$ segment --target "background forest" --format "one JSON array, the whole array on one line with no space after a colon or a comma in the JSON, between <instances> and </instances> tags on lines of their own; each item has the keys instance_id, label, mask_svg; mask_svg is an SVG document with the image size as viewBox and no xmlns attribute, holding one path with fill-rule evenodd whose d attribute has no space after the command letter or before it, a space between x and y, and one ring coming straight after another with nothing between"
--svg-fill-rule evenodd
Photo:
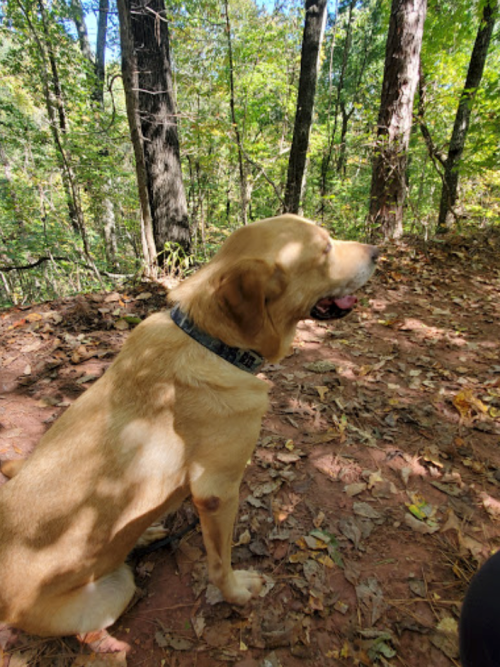
<instances>
[{"instance_id":1,"label":"background forest","mask_svg":"<svg viewBox=\"0 0 500 667\"><path fill-rule=\"evenodd\" d=\"M3 0L0 21L0 305L18 304L108 285L118 278L153 270L154 262L148 259L135 164L122 77L118 12L113 0L9 0ZM258 0L175 0L167 4L162 22L168 25L171 70L190 244L164 243L165 270L174 271L204 261L236 226L283 211L298 93L305 14L303 3L290 0L263 3ZM373 234L370 218L370 192L391 7L389 0L340 0L328 2L326 24L321 44L313 117L302 194L301 213L318 220L339 237L363 239ZM483 0L429 0L422 40L419 74L405 169L404 232L427 237L436 231L448 150L459 103L464 100L464 89L476 38L484 19L485 6L497 4ZM450 227L461 232L499 223L500 213L500 51L497 22L492 35L479 87L465 103L471 112L464 151L459 164L459 187Z\"/></svg>"}]
</instances>

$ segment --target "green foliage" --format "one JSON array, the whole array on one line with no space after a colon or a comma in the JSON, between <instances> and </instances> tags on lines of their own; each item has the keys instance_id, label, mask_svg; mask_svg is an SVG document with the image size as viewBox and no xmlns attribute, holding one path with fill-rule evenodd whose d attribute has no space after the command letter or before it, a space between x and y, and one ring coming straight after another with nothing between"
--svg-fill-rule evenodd
<instances>
[{"instance_id":1,"label":"green foliage","mask_svg":"<svg viewBox=\"0 0 500 667\"><path fill-rule=\"evenodd\" d=\"M0 268L30 265L42 257L66 257L41 262L36 268L3 272L0 276L0 305L47 298L101 286L93 264L106 282L106 274L133 274L142 264L140 217L134 166L121 81L116 19L111 23L103 109L93 99L95 80L92 64L81 54L68 0L46 2L42 16L39 0L3 0L1 11L0 36L0 222ZM329 17L322 50L303 204L304 215L318 219L340 237L363 238L370 189L373 142L379 104L390 3L379 0L338 0ZM194 258L186 258L174 247L166 248L167 270L176 273L210 257L224 238L239 224L239 167L229 102L229 62L224 5L216 0L174 1L167 10L170 31L183 170L194 242ZM304 17L302 0L271 4L250 0L229 1L237 119L240 131L250 192L250 221L280 212L294 123ZM426 92L424 120L438 155L445 155L481 12L481 0L429 0L422 55ZM500 214L499 138L500 134L500 47L494 36L480 89L477 93L461 171L460 213L462 225L498 224ZM435 224L441 187L440 160L432 160L417 123L411 137L405 224L408 231L428 234ZM52 82L51 56L57 70L66 125L57 147L47 101L47 88ZM90 256L69 215L67 188L64 183L61 150L74 178L83 217ZM111 210L114 215L115 257L110 249L107 227Z\"/></svg>"}]
</instances>

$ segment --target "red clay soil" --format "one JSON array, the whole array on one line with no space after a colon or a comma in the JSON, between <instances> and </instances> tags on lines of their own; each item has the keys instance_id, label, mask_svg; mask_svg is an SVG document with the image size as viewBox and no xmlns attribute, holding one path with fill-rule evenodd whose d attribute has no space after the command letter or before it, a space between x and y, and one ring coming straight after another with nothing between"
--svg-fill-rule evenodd
<instances>
[{"instance_id":1,"label":"red clay soil","mask_svg":"<svg viewBox=\"0 0 500 667\"><path fill-rule=\"evenodd\" d=\"M266 575L264 595L240 610L221 601L217 590L207 584L203 545L198 527L153 554L133 559L140 595L110 632L131 646L127 654L94 655L70 639L43 640L21 634L16 646L3 655L11 657L11 667L107 665L190 667L274 667L375 665L413 667L458 665L457 622L466 585L480 563L500 546L500 344L499 340L500 238L491 233L475 240L450 237L447 242L387 247L378 272L364 291L355 313L340 322L322 324L306 320L299 327L292 354L278 365L267 366L261 375L270 385L271 409L264 421L261 437L242 486L233 557L234 567L253 568ZM145 284L111 294L92 294L4 311L0 316L0 458L7 459L27 456L48 426L107 368L136 320L164 307L166 294L161 285ZM181 533L195 514L188 503L169 521L173 537Z\"/></svg>"}]
</instances>

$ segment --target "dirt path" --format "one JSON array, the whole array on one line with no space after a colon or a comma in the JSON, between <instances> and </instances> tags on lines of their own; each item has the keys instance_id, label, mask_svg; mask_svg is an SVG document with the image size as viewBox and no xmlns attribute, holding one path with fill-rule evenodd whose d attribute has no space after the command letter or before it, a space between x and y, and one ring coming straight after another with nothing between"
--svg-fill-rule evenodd
<instances>
[{"instance_id":1,"label":"dirt path","mask_svg":"<svg viewBox=\"0 0 500 667\"><path fill-rule=\"evenodd\" d=\"M480 562L500 546L500 340L500 237L491 235L474 242L458 239L417 248L405 244L387 249L380 270L365 291L360 305L352 316L335 324L301 323L292 354L280 364L264 369L263 376L270 385L272 408L264 423L260 441L241 490L241 505L235 533L234 563L260 570L267 578L266 594L241 611L219 601L217 592L207 587L201 534L195 529L169 547L136 561L137 581L143 594L112 631L132 646L128 656L89 656L72 639L44 641L23 635L14 651L15 665L106 665L198 667L233 665L244 667L359 665L451 667L458 664L456 628L464 588ZM0 458L26 456L47 427L110 364L127 332L139 319L164 306L165 295L160 286L145 285L127 292L84 296L4 312L0 317ZM174 535L194 518L188 504L171 523Z\"/></svg>"}]
</instances>

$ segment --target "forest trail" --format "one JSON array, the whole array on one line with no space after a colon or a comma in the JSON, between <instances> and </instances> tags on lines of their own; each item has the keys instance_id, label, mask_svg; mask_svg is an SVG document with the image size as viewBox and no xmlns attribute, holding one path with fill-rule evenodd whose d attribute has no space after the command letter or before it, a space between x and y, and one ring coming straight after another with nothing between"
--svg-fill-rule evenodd
<instances>
[{"instance_id":1,"label":"forest trail","mask_svg":"<svg viewBox=\"0 0 500 667\"><path fill-rule=\"evenodd\" d=\"M376 665L413 667L458 665L457 622L464 591L477 566L500 545L500 234L490 231L473 238L449 237L441 242L387 245L378 271L361 295L360 303L352 316L335 323L302 322L290 357L262 372L271 389L271 409L264 420L260 441L242 485L233 561L237 567L252 567L267 575L265 595L241 610L219 601L217 591L206 585L204 554L200 533L194 529L172 546L136 561L136 580L143 594L111 631L132 646L128 655L86 655L73 639L43 640L22 635L13 652L12 665L91 666L272 667ZM47 426L111 363L129 329L148 314L165 307L165 291L160 285L146 284L111 294L91 294L3 311L0 315L0 458L28 455ZM193 519L188 503L171 522L174 535Z\"/></svg>"}]
</instances>

